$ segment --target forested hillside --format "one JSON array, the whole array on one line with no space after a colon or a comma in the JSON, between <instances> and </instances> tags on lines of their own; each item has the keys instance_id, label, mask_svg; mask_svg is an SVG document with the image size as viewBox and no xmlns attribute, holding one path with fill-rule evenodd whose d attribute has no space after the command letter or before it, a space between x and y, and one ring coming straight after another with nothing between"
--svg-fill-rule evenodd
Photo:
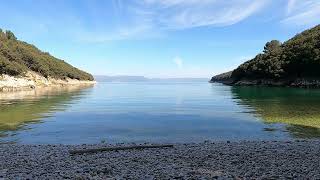
<instances>
[{"instance_id":1,"label":"forested hillside","mask_svg":"<svg viewBox=\"0 0 320 180\"><path fill-rule=\"evenodd\" d=\"M93 76L72 66L64 61L56 58L50 55L49 53L43 52L34 46L25 42L17 40L14 34L10 31L3 32L0 28L0 74L6 74L14 76L23 76L27 71L31 70L36 72L46 77L50 77L60 79L68 78L82 80L93 80Z\"/></svg>"},{"instance_id":2,"label":"forested hillside","mask_svg":"<svg viewBox=\"0 0 320 180\"><path fill-rule=\"evenodd\" d=\"M320 78L320 25L319 25L311 29L305 31L297 35L291 39L283 43L276 40L273 40L267 43L266 44L262 53L258 54L255 58L246 62L233 71L230 77L235 83L243 79L270 79L277 80L286 79L309 78ZM215 77L212 78L215 80Z\"/></svg>"}]
</instances>

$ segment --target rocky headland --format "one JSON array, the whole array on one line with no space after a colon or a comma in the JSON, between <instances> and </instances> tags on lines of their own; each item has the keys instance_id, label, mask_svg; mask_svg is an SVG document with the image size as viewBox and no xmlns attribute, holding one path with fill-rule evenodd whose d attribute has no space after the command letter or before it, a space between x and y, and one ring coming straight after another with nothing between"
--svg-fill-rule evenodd
<instances>
[{"instance_id":1,"label":"rocky headland","mask_svg":"<svg viewBox=\"0 0 320 180\"><path fill-rule=\"evenodd\" d=\"M211 78L210 82L212 83L216 82L225 84L225 85L246 86L265 86L284 87L288 87L309 88L319 88L320 86L320 78L298 78L278 79L273 79L269 78L263 79L261 78L257 79L253 79L247 78L237 79L234 77L232 77L232 72L233 71L217 75Z\"/></svg>"},{"instance_id":2,"label":"rocky headland","mask_svg":"<svg viewBox=\"0 0 320 180\"><path fill-rule=\"evenodd\" d=\"M0 92L24 91L28 90L39 89L37 88L55 87L72 86L79 85L92 85L96 83L96 81L82 80L73 79L69 78L61 79L50 78L50 77L47 78L37 73L32 71L28 71L24 76L12 76L5 74L0 75Z\"/></svg>"},{"instance_id":3,"label":"rocky headland","mask_svg":"<svg viewBox=\"0 0 320 180\"><path fill-rule=\"evenodd\" d=\"M283 43L276 40L271 41L266 43L264 47L263 52L257 55L252 59L242 64L232 71L212 77L211 82L218 82L230 85L238 85L253 86L257 85L272 86L305 87L310 88L319 88L320 86L320 43L320 25L313 28L306 30Z\"/></svg>"}]
</instances>

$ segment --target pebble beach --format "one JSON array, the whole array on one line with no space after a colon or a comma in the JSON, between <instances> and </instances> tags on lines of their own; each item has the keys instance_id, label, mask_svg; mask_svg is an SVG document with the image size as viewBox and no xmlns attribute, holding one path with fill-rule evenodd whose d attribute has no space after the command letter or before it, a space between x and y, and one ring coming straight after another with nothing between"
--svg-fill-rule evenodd
<instances>
[{"instance_id":1,"label":"pebble beach","mask_svg":"<svg viewBox=\"0 0 320 180\"><path fill-rule=\"evenodd\" d=\"M297 140L295 141L264 141L216 142L206 141L202 143L174 144L173 148L163 148L132 150L124 150L78 154L70 154L70 150L76 150L107 147L129 146L133 144L130 144L60 145L32 145L4 144L0 145L0 179L320 179L320 141L313 141Z\"/></svg>"}]
</instances>

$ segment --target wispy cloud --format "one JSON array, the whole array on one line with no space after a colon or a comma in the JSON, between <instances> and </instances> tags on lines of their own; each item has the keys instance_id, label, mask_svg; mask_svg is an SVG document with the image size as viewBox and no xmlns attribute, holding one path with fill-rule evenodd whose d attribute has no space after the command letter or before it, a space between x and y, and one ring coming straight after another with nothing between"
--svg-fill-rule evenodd
<instances>
[{"instance_id":1,"label":"wispy cloud","mask_svg":"<svg viewBox=\"0 0 320 180\"><path fill-rule=\"evenodd\" d=\"M121 23L109 33L88 33L84 36L86 41L97 42L103 42L107 41L131 39L149 37L160 37L168 31L194 28L204 26L227 26L235 24L244 20L261 9L267 4L268 0L231 0L227 1L205 0L197 1L199 0L134 0L130 2L123 0L113 0L115 15L120 17Z\"/></svg>"},{"instance_id":2,"label":"wispy cloud","mask_svg":"<svg viewBox=\"0 0 320 180\"><path fill-rule=\"evenodd\" d=\"M161 29L184 29L197 27L204 26L226 26L235 24L245 19L253 14L257 12L267 4L268 0L230 0L226 1L206 0L199 1L197 0L143 0L142 2L137 4L136 8L140 9L144 9L149 11L148 18L152 19L153 26L157 27Z\"/></svg>"},{"instance_id":3,"label":"wispy cloud","mask_svg":"<svg viewBox=\"0 0 320 180\"><path fill-rule=\"evenodd\" d=\"M183 60L179 57L178 56L174 58L173 61L179 69L182 69L183 67Z\"/></svg>"},{"instance_id":4,"label":"wispy cloud","mask_svg":"<svg viewBox=\"0 0 320 180\"><path fill-rule=\"evenodd\" d=\"M318 0L305 0L301 1L295 0L288 0L286 16L286 18L282 20L282 24L283 23L287 25L302 26L310 26L315 25L320 23L320 1Z\"/></svg>"},{"instance_id":5,"label":"wispy cloud","mask_svg":"<svg viewBox=\"0 0 320 180\"><path fill-rule=\"evenodd\" d=\"M142 24L131 27L125 27L125 26L115 29L112 31L101 31L97 32L89 31L81 31L77 33L77 38L75 38L79 41L91 43L100 43L112 41L116 41L123 40L139 38L139 39L143 38L147 38L159 36L161 35L159 34L149 32L148 34L144 33L149 31L151 27L147 25L143 24Z\"/></svg>"},{"instance_id":6,"label":"wispy cloud","mask_svg":"<svg viewBox=\"0 0 320 180\"><path fill-rule=\"evenodd\" d=\"M295 8L295 6L297 2L296 0L288 0L287 6L287 10L286 14L289 15L291 12L292 14L292 12Z\"/></svg>"}]
</instances>

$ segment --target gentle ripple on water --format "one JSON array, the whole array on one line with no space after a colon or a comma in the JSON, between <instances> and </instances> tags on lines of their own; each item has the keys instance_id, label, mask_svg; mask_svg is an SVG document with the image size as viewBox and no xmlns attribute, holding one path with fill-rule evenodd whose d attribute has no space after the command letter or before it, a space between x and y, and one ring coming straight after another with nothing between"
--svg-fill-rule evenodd
<instances>
[{"instance_id":1,"label":"gentle ripple on water","mask_svg":"<svg viewBox=\"0 0 320 180\"><path fill-rule=\"evenodd\" d=\"M320 90L277 88L249 87L233 87L203 82L178 83L148 82L124 83L99 83L93 87L84 87L61 89L11 93L0 95L0 142L9 142L39 144L56 143L71 144L107 142L111 143L122 142L197 142L207 140L275 140L297 138L320 138L320 114L318 110L320 106Z\"/></svg>"}]
</instances>

